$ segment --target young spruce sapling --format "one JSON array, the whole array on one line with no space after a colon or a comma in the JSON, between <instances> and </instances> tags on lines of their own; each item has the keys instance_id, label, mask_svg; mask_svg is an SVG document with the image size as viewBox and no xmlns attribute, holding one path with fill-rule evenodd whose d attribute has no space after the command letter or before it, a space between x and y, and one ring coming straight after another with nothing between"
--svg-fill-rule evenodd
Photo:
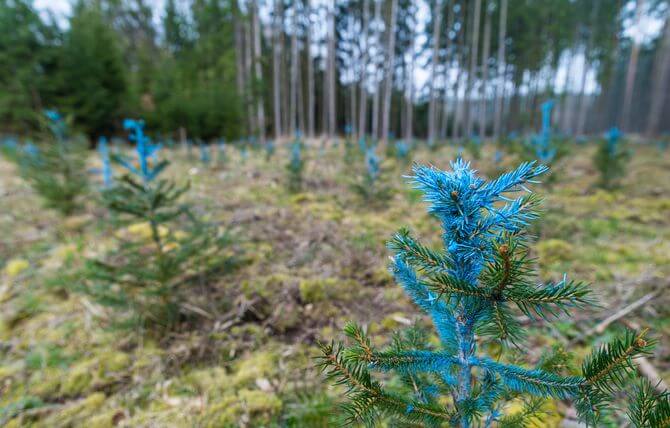
<instances>
[{"instance_id":1,"label":"young spruce sapling","mask_svg":"<svg viewBox=\"0 0 670 428\"><path fill-rule=\"evenodd\" d=\"M346 388L348 399L343 406L349 422L371 426L381 418L412 426L523 426L537 415L546 399L571 400L581 420L593 426L605 418L617 393L626 387L635 370L633 358L650 353L653 343L644 333L631 331L594 350L584 361L578 374L551 370L552 364L541 363L536 367L528 368L510 363L507 352L493 358L485 353L487 349L511 349L495 345L522 344L525 331L516 314L551 322L554 315L593 304L587 284L566 279L537 285L535 281L532 260L529 256L527 229L531 221L537 219L539 198L527 188L548 169L533 162L525 163L491 181L485 181L465 162L458 159L448 172L425 166L415 166L412 182L424 195L430 211L441 222L443 249L432 249L422 244L407 230L401 229L388 244L393 256L390 269L396 280L419 308L431 316L440 344L432 347L415 335L396 337L389 349L378 351L362 327L350 323L345 328L345 334L353 343L352 347L334 343L323 345L319 363L329 380ZM655 421L670 417L666 395L651 396L643 387L633 400L630 413L637 416L632 420ZM384 385L374 372L392 372L400 378L403 386ZM507 415L504 406L512 400L525 400L522 412ZM639 426L658 426L643 421Z\"/></svg>"}]
</instances>

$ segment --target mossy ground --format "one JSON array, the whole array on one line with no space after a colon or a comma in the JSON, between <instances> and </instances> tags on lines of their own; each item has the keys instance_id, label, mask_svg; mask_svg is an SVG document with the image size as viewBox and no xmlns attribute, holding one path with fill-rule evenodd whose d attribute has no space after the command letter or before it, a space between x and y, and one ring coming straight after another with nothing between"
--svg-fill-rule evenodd
<instances>
[{"instance_id":1,"label":"mossy ground","mask_svg":"<svg viewBox=\"0 0 670 428\"><path fill-rule=\"evenodd\" d=\"M184 321L171 333L130 332L109 328L113 315L81 295L70 292L83 259L109 249L118 230L111 230L94 192L87 197L86 210L66 219L41 207L41 202L6 160L0 159L0 308L0 425L50 427L160 426L164 427L221 426L328 426L325 417L341 392L326 386L313 366L317 342L338 338L344 322L351 319L368 326L376 341L387 341L392 331L425 319L386 272L387 256L384 243L400 226L408 226L425 242L440 245L439 224L427 215L420 196L403 181L410 167L387 158L382 165L392 197L380 204L367 204L349 188L353 174L363 166L346 162L343 143L325 148L317 141L305 151L307 159L302 192L290 194L285 184L288 147L280 146L271 161L261 152L250 151L246 159L229 146L226 165L203 165L178 150L166 152L173 162L167 175L193 182L187 198L202 217L233 230L244 253L242 266L229 275L202 278L192 285L184 305ZM651 291L670 275L670 151L660 152L654 145L638 144L622 187L612 193L594 189L598 176L591 163L594 144L574 147L571 154L554 167L555 182L537 189L545 199L543 220L533 227L539 241L532 248L542 280L555 279L564 275L591 282L602 308L563 316L555 323L533 322L530 337L522 353L530 364L536 362L542 349L572 339L617 308ZM667 295L660 296L625 319L650 329L660 342L652 362L667 382L670 378L670 315ZM452 146L432 151L423 148L413 153L414 160L445 168L457 152ZM506 155L503 165L493 166L494 147L487 145L474 165L486 175L516 162ZM558 422L567 408L558 402L550 423ZM570 348L581 358L590 342ZM623 327L615 323L605 333L604 338Z\"/></svg>"}]
</instances>

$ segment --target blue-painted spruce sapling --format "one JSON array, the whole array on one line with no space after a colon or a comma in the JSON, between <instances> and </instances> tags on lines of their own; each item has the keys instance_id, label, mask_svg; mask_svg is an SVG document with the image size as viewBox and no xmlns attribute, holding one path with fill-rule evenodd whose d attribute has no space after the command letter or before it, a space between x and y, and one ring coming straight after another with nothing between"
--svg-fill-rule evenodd
<instances>
[{"instance_id":1,"label":"blue-painted spruce sapling","mask_svg":"<svg viewBox=\"0 0 670 428\"><path fill-rule=\"evenodd\" d=\"M319 364L329 380L346 388L348 397L342 407L348 423L372 426L382 419L394 426L526 426L532 419L539 420L545 399L568 400L573 403L581 420L595 426L607 417L612 401L635 373L633 358L649 353L653 344L643 333L631 331L592 351L582 364L580 373L569 374L541 362L537 367L528 368L509 363L509 351L523 343L525 332L517 314L550 322L555 315L592 304L590 289L586 284L565 279L538 285L535 281L532 260L528 254L527 226L537 217L539 198L528 189L548 169L531 161L488 182L480 178L469 164L459 159L452 164L448 172L425 166L415 166L412 181L429 205L428 211L441 222L443 249L433 249L423 245L407 230L401 229L387 245L393 253L390 269L396 280L417 306L430 316L439 338L439 345L433 346L416 335L397 336L387 350L377 350L363 328L349 323L344 330L353 345L347 347L340 343L323 344ZM647 421L668 416L667 402L657 396L652 406L637 398L631 408L641 407ZM506 402L525 402L521 411L507 414ZM381 383L388 375L380 377L375 372L395 374L396 382ZM501 352L494 359L485 353L486 348Z\"/></svg>"},{"instance_id":2,"label":"blue-painted spruce sapling","mask_svg":"<svg viewBox=\"0 0 670 428\"><path fill-rule=\"evenodd\" d=\"M227 161L226 150L226 144L225 139L220 139L217 143L217 151L216 155L217 157L217 163L219 167L223 167Z\"/></svg>"},{"instance_id":3,"label":"blue-painted spruce sapling","mask_svg":"<svg viewBox=\"0 0 670 428\"><path fill-rule=\"evenodd\" d=\"M411 145L403 140L396 140L394 147L394 155L399 161L402 165L408 165L411 161Z\"/></svg>"},{"instance_id":4,"label":"blue-painted spruce sapling","mask_svg":"<svg viewBox=\"0 0 670 428\"><path fill-rule=\"evenodd\" d=\"M537 160L545 165L552 167L569 153L569 148L567 140L563 138L558 138L553 134L551 124L551 116L554 105L554 101L550 99L546 101L541 105L542 120L542 127L540 133L532 136L526 140L521 140L521 144L514 147L519 151L520 158L524 161L528 161ZM556 182L558 178L555 170L545 178L545 183L550 185Z\"/></svg>"},{"instance_id":5,"label":"blue-painted spruce sapling","mask_svg":"<svg viewBox=\"0 0 670 428\"><path fill-rule=\"evenodd\" d=\"M289 161L286 166L287 172L287 187L290 192L298 192L302 189L303 181L303 177L302 175L305 165L302 152L302 143L298 136L291 145L290 152Z\"/></svg>"},{"instance_id":6,"label":"blue-painted spruce sapling","mask_svg":"<svg viewBox=\"0 0 670 428\"><path fill-rule=\"evenodd\" d=\"M604 138L600 143L594 155L593 161L600 174L598 182L598 186L608 190L612 190L619 186L622 179L625 175L626 171L626 167L631 157L631 152L622 141L622 135L618 128L614 127L609 130Z\"/></svg>"},{"instance_id":7,"label":"blue-painted spruce sapling","mask_svg":"<svg viewBox=\"0 0 670 428\"><path fill-rule=\"evenodd\" d=\"M384 202L389 199L391 191L389 187L385 185L382 179L382 171L381 162L375 150L375 146L370 146L365 150L364 166L363 170L352 184L352 189L366 202Z\"/></svg>"},{"instance_id":8,"label":"blue-painted spruce sapling","mask_svg":"<svg viewBox=\"0 0 670 428\"><path fill-rule=\"evenodd\" d=\"M210 149L209 145L205 144L203 141L199 140L198 143L200 151L200 160L205 166L209 165L211 158L210 153Z\"/></svg>"},{"instance_id":9,"label":"blue-painted spruce sapling","mask_svg":"<svg viewBox=\"0 0 670 428\"><path fill-rule=\"evenodd\" d=\"M264 144L265 156L266 161L270 161L274 155L276 148L274 141L270 140L269 140Z\"/></svg>"},{"instance_id":10,"label":"blue-painted spruce sapling","mask_svg":"<svg viewBox=\"0 0 670 428\"><path fill-rule=\"evenodd\" d=\"M184 290L197 279L201 281L214 272L225 272L234 266L235 250L227 230L202 221L189 205L179 200L189 189L189 184L179 185L173 180L160 177L170 163L166 160L156 160L160 147L151 143L143 132L144 122L126 119L123 126L130 131L136 150L136 160L123 156L113 156L113 161L121 165L127 172L102 193L103 203L125 227L117 232L115 246L103 256L87 261L86 280L78 290L90 296L98 304L115 310L114 316L109 318L111 325L135 327L157 326L172 329L184 318L181 303L186 299Z\"/></svg>"},{"instance_id":11,"label":"blue-painted spruce sapling","mask_svg":"<svg viewBox=\"0 0 670 428\"><path fill-rule=\"evenodd\" d=\"M16 151L15 160L18 164L20 174L43 199L46 207L55 209L64 215L71 215L83 205L82 200L88 188L86 161L88 155L85 141L69 134L69 130L65 119L56 110L48 110L44 113L45 126L49 131L44 138L48 143L37 146L30 143L24 145L24 150Z\"/></svg>"},{"instance_id":12,"label":"blue-painted spruce sapling","mask_svg":"<svg viewBox=\"0 0 670 428\"><path fill-rule=\"evenodd\" d=\"M482 141L479 137L475 135L467 140L464 148L469 154L473 159L477 160L481 159L482 153Z\"/></svg>"}]
</instances>

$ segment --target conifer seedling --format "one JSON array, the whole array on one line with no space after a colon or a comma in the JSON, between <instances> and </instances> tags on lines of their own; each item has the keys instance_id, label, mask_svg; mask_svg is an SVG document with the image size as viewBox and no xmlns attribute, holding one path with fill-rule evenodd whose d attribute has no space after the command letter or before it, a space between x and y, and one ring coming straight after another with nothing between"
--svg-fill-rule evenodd
<instances>
[{"instance_id":1,"label":"conifer seedling","mask_svg":"<svg viewBox=\"0 0 670 428\"><path fill-rule=\"evenodd\" d=\"M287 187L290 192L299 192L302 188L302 181L303 183L302 173L304 169L304 163L302 152L302 143L297 135L295 140L291 145L289 162L286 166L287 172Z\"/></svg>"},{"instance_id":2,"label":"conifer seedling","mask_svg":"<svg viewBox=\"0 0 670 428\"><path fill-rule=\"evenodd\" d=\"M264 145L266 162L267 161L271 160L274 155L276 148L275 144L272 140L268 140Z\"/></svg>"},{"instance_id":3,"label":"conifer seedling","mask_svg":"<svg viewBox=\"0 0 670 428\"><path fill-rule=\"evenodd\" d=\"M168 160L156 161L159 146L152 144L143 132L143 121L127 120L123 124L131 133L131 139L136 145L137 160L115 155L113 159L129 172L103 192L103 201L110 211L128 225L119 235L116 247L101 258L87 262L87 280L81 290L92 297L98 304L118 310L113 324L132 327L155 324L169 329L179 321L183 289L196 278L211 271L225 271L233 266L234 254L228 232L200 220L188 205L179 200L189 188L188 184L179 186L172 180L160 178L161 174L169 164Z\"/></svg>"},{"instance_id":4,"label":"conifer seedling","mask_svg":"<svg viewBox=\"0 0 670 428\"><path fill-rule=\"evenodd\" d=\"M86 145L83 140L68 135L68 127L63 117L55 110L45 111L46 125L50 132L51 136L46 143L38 146L29 143L24 146L24 150L16 152L15 162L18 162L20 174L44 200L46 207L55 209L64 215L70 215L82 206L82 197L86 192L88 185L86 174L86 164L87 152Z\"/></svg>"},{"instance_id":5,"label":"conifer seedling","mask_svg":"<svg viewBox=\"0 0 670 428\"><path fill-rule=\"evenodd\" d=\"M593 304L590 286L566 279L538 284L534 276L533 260L529 256L527 228L538 216L539 198L527 188L547 171L546 167L529 161L489 182L480 178L468 163L458 159L448 172L425 166L414 166L412 184L423 193L431 214L440 220L443 248L435 249L423 245L407 230L401 229L387 245L393 253L390 269L395 279L418 307L430 316L440 343L432 345L417 332L396 336L388 349L378 350L363 328L351 322L343 331L352 343L350 347L339 343L322 344L319 365L331 382L345 387L348 399L342 406L348 423L372 426L382 419L394 426L461 427L526 426L532 421L540 421L545 400L566 400L574 406L580 419L591 426L597 426L607 419L613 401L628 385L635 372L634 358L650 353L654 342L643 332L631 331L593 350L576 373L567 373L555 363L564 357L560 354L541 360L535 368L510 363L513 349L524 344L525 327L519 322L519 315L551 323L556 315ZM639 427L666 426L670 413L667 395L653 393L645 386L633 394L630 410L631 420ZM508 413L510 401L524 402L521 412ZM502 355L487 355L486 349L503 349ZM399 382L383 382L391 372Z\"/></svg>"},{"instance_id":6,"label":"conifer seedling","mask_svg":"<svg viewBox=\"0 0 670 428\"><path fill-rule=\"evenodd\" d=\"M210 161L210 147L203 142L204 141L199 141L198 143L200 151L200 160L205 166L209 165Z\"/></svg>"},{"instance_id":7,"label":"conifer seedling","mask_svg":"<svg viewBox=\"0 0 670 428\"><path fill-rule=\"evenodd\" d=\"M614 127L607 132L606 138L601 141L594 155L593 161L600 174L600 176L597 184L604 189L611 190L619 186L621 179L625 176L626 170L626 165L631 156L630 152L621 141L621 133L618 128Z\"/></svg>"},{"instance_id":8,"label":"conifer seedling","mask_svg":"<svg viewBox=\"0 0 670 428\"><path fill-rule=\"evenodd\" d=\"M396 140L394 147L394 154L399 161L404 165L410 164L411 160L411 145L403 140Z\"/></svg>"},{"instance_id":9,"label":"conifer seedling","mask_svg":"<svg viewBox=\"0 0 670 428\"><path fill-rule=\"evenodd\" d=\"M472 138L467 139L464 149L471 155L473 159L477 160L481 159L482 151L482 143L481 139L477 136L473 136Z\"/></svg>"},{"instance_id":10,"label":"conifer seedling","mask_svg":"<svg viewBox=\"0 0 670 428\"><path fill-rule=\"evenodd\" d=\"M382 171L380 160L375 151L375 146L370 146L365 150L364 169L356 181L352 183L352 188L365 202L382 202L387 200L390 196L390 188L383 183L381 179Z\"/></svg>"},{"instance_id":11,"label":"conifer seedling","mask_svg":"<svg viewBox=\"0 0 670 428\"><path fill-rule=\"evenodd\" d=\"M227 160L226 151L226 144L224 139L222 139L218 141L217 146L217 162L219 166L219 167L223 167L225 164Z\"/></svg>"}]
</instances>

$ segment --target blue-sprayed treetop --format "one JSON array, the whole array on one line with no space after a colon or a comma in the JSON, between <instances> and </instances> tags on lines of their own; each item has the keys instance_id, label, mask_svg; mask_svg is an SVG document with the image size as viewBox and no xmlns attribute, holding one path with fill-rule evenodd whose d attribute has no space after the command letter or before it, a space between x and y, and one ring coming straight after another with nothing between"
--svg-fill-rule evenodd
<instances>
[{"instance_id":1,"label":"blue-sprayed treetop","mask_svg":"<svg viewBox=\"0 0 670 428\"><path fill-rule=\"evenodd\" d=\"M523 190L530 192L524 184L535 182L534 178L549 170L546 166L530 162L522 164L515 170L504 174L494 180L487 182L477 176L476 170L472 169L469 163L459 158L451 164L452 170L448 172L426 166L415 166L412 181L416 189L423 192L425 201L429 203L429 212L439 218L442 224L444 244L452 260L456 261L454 274L464 280L474 283L482 268L484 261L490 258L493 241L504 232L517 232L537 216L524 205L525 195L512 199L503 194ZM503 206L495 205L499 202L504 202Z\"/></svg>"},{"instance_id":2,"label":"blue-sprayed treetop","mask_svg":"<svg viewBox=\"0 0 670 428\"><path fill-rule=\"evenodd\" d=\"M361 153L366 153L368 148L367 143L365 136L361 136L358 140L358 146Z\"/></svg>"},{"instance_id":3,"label":"blue-sprayed treetop","mask_svg":"<svg viewBox=\"0 0 670 428\"><path fill-rule=\"evenodd\" d=\"M606 135L609 153L614 153L616 150L620 139L622 135L621 131L616 127L612 127L607 131Z\"/></svg>"},{"instance_id":4,"label":"blue-sprayed treetop","mask_svg":"<svg viewBox=\"0 0 670 428\"><path fill-rule=\"evenodd\" d=\"M371 147L366 150L365 159L366 168L368 176L371 181L375 181L378 177L380 172L380 163L379 158L375 152L374 147Z\"/></svg>"},{"instance_id":5,"label":"blue-sprayed treetop","mask_svg":"<svg viewBox=\"0 0 670 428\"><path fill-rule=\"evenodd\" d=\"M167 161L157 162L155 166L151 167L148 160L152 158L155 160L157 154L162 145L152 144L150 139L144 133L144 120L127 119L123 120L123 127L130 132L129 139L136 144L136 152L138 157L139 169L126 159L120 156L115 159L125 168L132 173L140 176L145 183L149 182L156 178L164 169L168 165Z\"/></svg>"},{"instance_id":6,"label":"blue-sprayed treetop","mask_svg":"<svg viewBox=\"0 0 670 428\"><path fill-rule=\"evenodd\" d=\"M405 158L408 156L410 149L410 145L403 140L397 140L395 143L395 152L397 157L401 158Z\"/></svg>"},{"instance_id":7,"label":"blue-sprayed treetop","mask_svg":"<svg viewBox=\"0 0 670 428\"><path fill-rule=\"evenodd\" d=\"M551 127L551 112L553 108L555 103L553 99L546 100L541 106L542 114L542 130L543 134L549 134Z\"/></svg>"},{"instance_id":8,"label":"blue-sprayed treetop","mask_svg":"<svg viewBox=\"0 0 670 428\"><path fill-rule=\"evenodd\" d=\"M56 110L52 109L48 109L43 112L45 116L48 120L48 126L50 130L59 141L63 141L66 136L67 128L64 120L61 114Z\"/></svg>"}]
</instances>

